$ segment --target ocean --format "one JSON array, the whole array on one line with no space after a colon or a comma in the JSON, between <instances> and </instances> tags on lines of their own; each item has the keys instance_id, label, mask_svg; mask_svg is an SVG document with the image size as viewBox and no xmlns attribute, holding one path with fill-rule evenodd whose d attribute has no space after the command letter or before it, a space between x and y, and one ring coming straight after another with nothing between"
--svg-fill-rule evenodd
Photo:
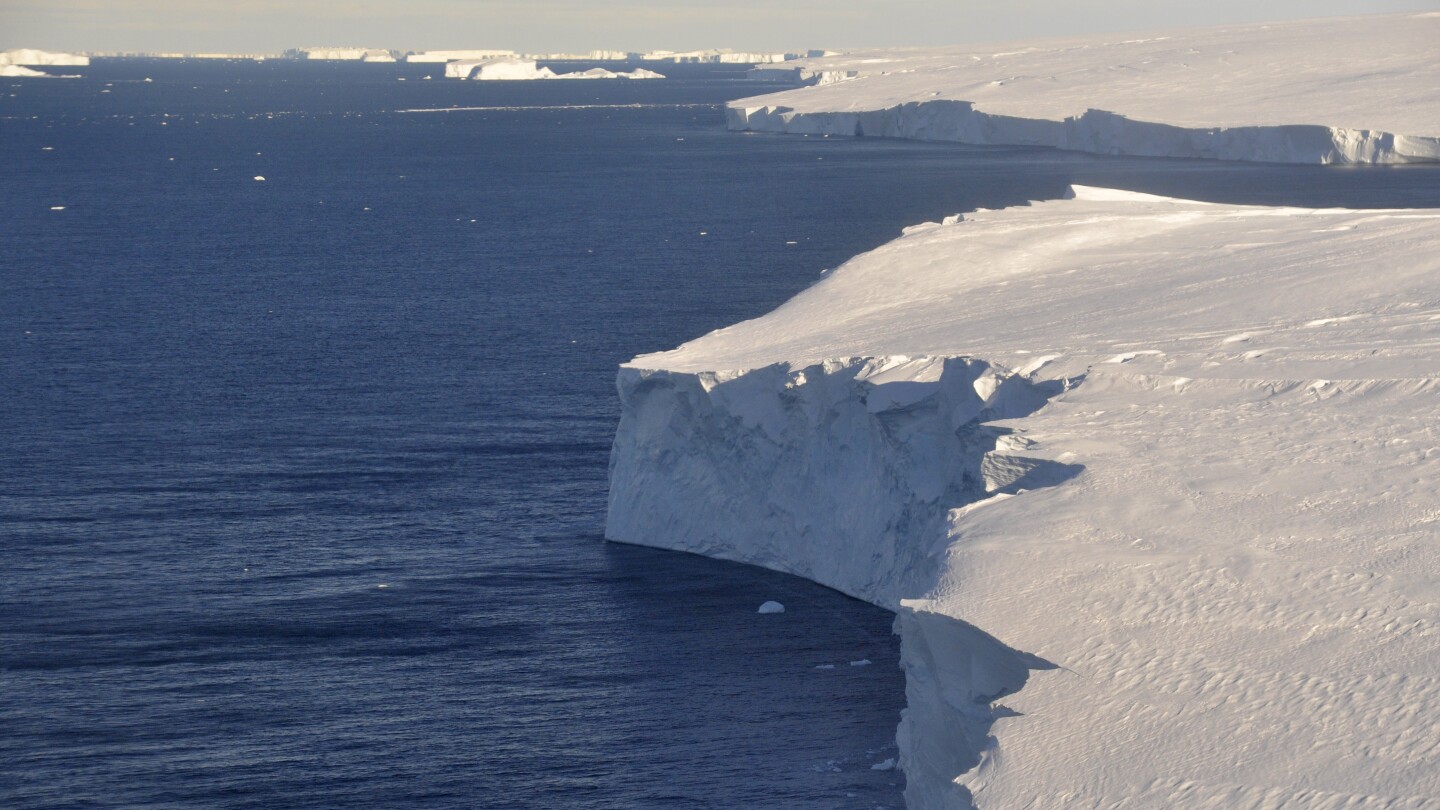
<instances>
[{"instance_id":1,"label":"ocean","mask_svg":"<svg viewBox=\"0 0 1440 810\"><path fill-rule=\"evenodd\" d=\"M903 775L871 767L891 759L905 689L888 613L797 578L723 562L603 542L608 446L617 421L615 365L773 308L832 268L917 222L1060 195L1071 181L1235 202L1371 207L1440 206L1436 167L1319 168L1090 157L1043 150L736 134L723 131L723 101L763 91L734 66L666 66L667 81L464 82L439 79L437 66L101 60L72 80L0 79L0 740L0 807L900 808ZM773 598L788 610L759 616L758 605Z\"/></svg>"}]
</instances>

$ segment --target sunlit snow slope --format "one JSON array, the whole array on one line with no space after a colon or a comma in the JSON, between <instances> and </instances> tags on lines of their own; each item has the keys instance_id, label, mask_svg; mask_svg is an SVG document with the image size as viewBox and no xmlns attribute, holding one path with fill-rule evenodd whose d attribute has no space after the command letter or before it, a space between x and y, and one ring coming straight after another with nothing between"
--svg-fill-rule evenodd
<instances>
[{"instance_id":1,"label":"sunlit snow slope","mask_svg":"<svg viewBox=\"0 0 1440 810\"><path fill-rule=\"evenodd\" d=\"M1036 145L1096 153L1302 163L1440 161L1440 12L1292 22L933 49L859 51L840 56L794 63L808 75L819 76L822 85L732 102L727 113L732 129L818 134L881 136L983 144ZM854 73L859 77L828 83Z\"/></svg>"},{"instance_id":2,"label":"sunlit snow slope","mask_svg":"<svg viewBox=\"0 0 1440 810\"><path fill-rule=\"evenodd\" d=\"M1440 341L1440 211L1311 210L1214 205L1081 187L1075 197L912 227L902 238L852 260L771 314L708 335L672 351L637 358L620 371L623 414L612 460L610 538L738 559L800 574L898 611L909 703L899 734L911 808L1352 808L1440 807Z\"/></svg>"}]
</instances>

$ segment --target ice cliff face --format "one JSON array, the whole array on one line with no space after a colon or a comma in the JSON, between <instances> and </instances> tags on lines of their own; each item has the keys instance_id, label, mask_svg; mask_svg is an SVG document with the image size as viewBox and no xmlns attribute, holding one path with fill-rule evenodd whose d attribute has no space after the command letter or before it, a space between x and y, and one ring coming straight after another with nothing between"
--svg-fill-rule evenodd
<instances>
[{"instance_id":1,"label":"ice cliff face","mask_svg":"<svg viewBox=\"0 0 1440 810\"><path fill-rule=\"evenodd\" d=\"M1057 121L987 114L968 102L938 100L907 103L878 110L801 112L786 106L727 107L727 124L731 130L827 135L883 137L983 145L1039 146L1100 154L1316 164L1430 162L1440 160L1440 137L1413 137L1375 130L1357 130L1311 125L1188 128L1135 120L1095 109Z\"/></svg>"},{"instance_id":2,"label":"ice cliff face","mask_svg":"<svg viewBox=\"0 0 1440 810\"><path fill-rule=\"evenodd\" d=\"M1098 189L1077 189L1073 198L929 223L841 267L773 313L625 365L618 376L623 413L614 448L608 538L729 558L798 574L897 611L908 704L898 734L910 808L1433 808L1440 793L1440 676L1440 430L1440 211L1346 211L1213 205Z\"/></svg>"},{"instance_id":3,"label":"ice cliff face","mask_svg":"<svg viewBox=\"0 0 1440 810\"><path fill-rule=\"evenodd\" d=\"M918 601L900 601L899 594L925 592L936 580L948 545L950 511L1029 487L1057 483L1079 472L1080 467L1013 455L1022 444L985 422L1033 413L1065 383L1040 384L977 359L887 357L834 361L799 367L779 364L741 374L690 373L623 368L618 381L624 411L613 451L608 537L754 564L802 576L897 611L907 678L907 710L898 737L915 807L968 807L969 789L953 780L978 766L993 749L988 727L1003 710L995 701L1022 688L1031 669L1052 667Z\"/></svg>"},{"instance_id":4,"label":"ice cliff face","mask_svg":"<svg viewBox=\"0 0 1440 810\"><path fill-rule=\"evenodd\" d=\"M899 608L899 596L934 580L949 511L987 496L986 459L1003 433L983 426L987 420L1034 412L1057 385L1042 386L976 359L888 357L840 360L795 367L782 363L740 374L672 372L625 368L618 377L623 414L613 451L608 535L638 543L650 542L793 573L892 609Z\"/></svg>"},{"instance_id":5,"label":"ice cliff face","mask_svg":"<svg viewBox=\"0 0 1440 810\"><path fill-rule=\"evenodd\" d=\"M1391 163L1440 160L1440 48L1440 14L1427 13L1163 32L1142 36L1109 36L924 50L862 51L786 65L793 78L817 86L730 103L729 125L732 129L809 134L878 136L992 145L1030 145L1106 154L1301 163Z\"/></svg>"}]
</instances>

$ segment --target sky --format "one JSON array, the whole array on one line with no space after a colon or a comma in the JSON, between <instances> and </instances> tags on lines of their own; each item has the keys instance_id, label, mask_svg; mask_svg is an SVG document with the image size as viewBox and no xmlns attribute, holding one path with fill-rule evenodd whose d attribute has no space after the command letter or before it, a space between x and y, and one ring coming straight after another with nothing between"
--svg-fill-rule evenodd
<instances>
[{"instance_id":1,"label":"sky","mask_svg":"<svg viewBox=\"0 0 1440 810\"><path fill-rule=\"evenodd\" d=\"M469 48L500 48L530 52L722 48L741 50L777 50L945 44L1310 17L1440 9L1440 0L1021 0L672 0L0 0L0 49L27 47L66 51L215 52L276 52L288 48L329 45L417 50Z\"/></svg>"}]
</instances>

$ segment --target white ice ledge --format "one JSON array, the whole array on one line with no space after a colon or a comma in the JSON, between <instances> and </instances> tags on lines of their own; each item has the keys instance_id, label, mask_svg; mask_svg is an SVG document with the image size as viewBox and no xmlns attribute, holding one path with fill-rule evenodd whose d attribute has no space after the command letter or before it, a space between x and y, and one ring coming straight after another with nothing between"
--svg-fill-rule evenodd
<instances>
[{"instance_id":1,"label":"white ice ledge","mask_svg":"<svg viewBox=\"0 0 1440 810\"><path fill-rule=\"evenodd\" d=\"M773 313L628 364L619 374L622 415L613 453L608 537L787 570L897 611L908 704L898 735L910 808L1114 807L1131 808L1431 808L1440 788L1440 506L1440 211L1309 210L1213 205L1098 189L1078 189L1074 198L932 222L844 265Z\"/></svg>"},{"instance_id":2,"label":"white ice ledge","mask_svg":"<svg viewBox=\"0 0 1440 810\"><path fill-rule=\"evenodd\" d=\"M820 85L730 103L727 120L731 129L805 134L877 136L988 145L1041 146L1102 154L1298 163L1388 163L1440 161L1440 12L1293 22L936 49L862 51L789 65L790 71Z\"/></svg>"}]
</instances>

